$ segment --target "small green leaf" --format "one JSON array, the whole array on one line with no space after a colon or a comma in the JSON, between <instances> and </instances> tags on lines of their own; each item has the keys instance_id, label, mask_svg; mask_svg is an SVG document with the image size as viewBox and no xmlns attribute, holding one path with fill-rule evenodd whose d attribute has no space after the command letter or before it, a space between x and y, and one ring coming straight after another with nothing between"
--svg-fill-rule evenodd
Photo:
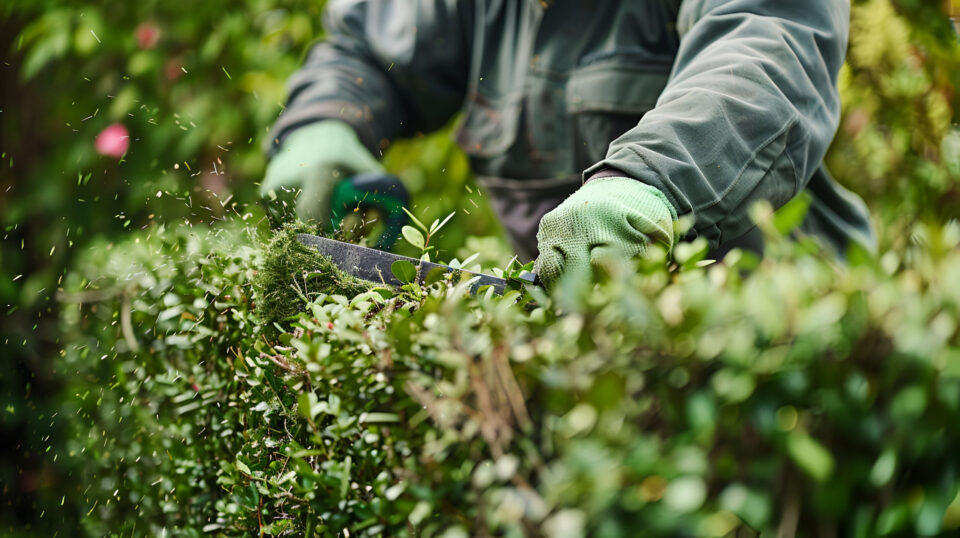
<instances>
[{"instance_id":1,"label":"small green leaf","mask_svg":"<svg viewBox=\"0 0 960 538\"><path fill-rule=\"evenodd\" d=\"M960 492L958 492L954 499L947 508L944 514L942 523L943 529L947 530L960 529Z\"/></svg>"},{"instance_id":2,"label":"small green leaf","mask_svg":"<svg viewBox=\"0 0 960 538\"><path fill-rule=\"evenodd\" d=\"M403 207L401 208L410 218L422 231L427 232L428 228L408 210Z\"/></svg>"},{"instance_id":3,"label":"small green leaf","mask_svg":"<svg viewBox=\"0 0 960 538\"><path fill-rule=\"evenodd\" d=\"M403 283L410 283L416 278L417 270L412 262L405 260L397 260L391 264L391 271L398 280Z\"/></svg>"},{"instance_id":4,"label":"small green leaf","mask_svg":"<svg viewBox=\"0 0 960 538\"><path fill-rule=\"evenodd\" d=\"M515 305L521 296L521 292L516 290L512 290L503 294L502 299L501 299L497 308L497 312L503 312Z\"/></svg>"},{"instance_id":5,"label":"small green leaf","mask_svg":"<svg viewBox=\"0 0 960 538\"><path fill-rule=\"evenodd\" d=\"M832 475L835 464L833 456L825 447L805 433L794 431L787 438L787 450L796 465L818 482L824 482Z\"/></svg>"},{"instance_id":6,"label":"small green leaf","mask_svg":"<svg viewBox=\"0 0 960 538\"><path fill-rule=\"evenodd\" d=\"M875 530L877 535L890 535L902 530L908 524L910 517L910 510L908 506L905 502L901 501L885 508L877 517Z\"/></svg>"},{"instance_id":7,"label":"small green leaf","mask_svg":"<svg viewBox=\"0 0 960 538\"><path fill-rule=\"evenodd\" d=\"M896 470L897 462L897 455L895 451L888 448L878 458L871 469L870 475L870 481L873 486L877 487L881 487L887 484L893 477Z\"/></svg>"},{"instance_id":8,"label":"small green leaf","mask_svg":"<svg viewBox=\"0 0 960 538\"><path fill-rule=\"evenodd\" d=\"M927 406L927 391L923 386L917 385L912 385L897 393L891 402L890 409L891 416L895 419L902 422L910 422L923 414Z\"/></svg>"},{"instance_id":9,"label":"small green leaf","mask_svg":"<svg viewBox=\"0 0 960 538\"><path fill-rule=\"evenodd\" d=\"M804 191L803 191L774 213L773 220L774 226L779 233L785 236L800 225L807 214L810 204L810 196Z\"/></svg>"},{"instance_id":10,"label":"small green leaf","mask_svg":"<svg viewBox=\"0 0 960 538\"><path fill-rule=\"evenodd\" d=\"M378 412L363 413L360 418L360 421L364 423L395 423L400 421L399 415L394 413Z\"/></svg>"},{"instance_id":11,"label":"small green leaf","mask_svg":"<svg viewBox=\"0 0 960 538\"><path fill-rule=\"evenodd\" d=\"M719 503L722 508L735 514L753 528L762 528L769 521L772 511L768 495L761 491L753 490L740 483L734 483L727 487L718 497Z\"/></svg>"},{"instance_id":12,"label":"small green leaf","mask_svg":"<svg viewBox=\"0 0 960 538\"><path fill-rule=\"evenodd\" d=\"M317 402L317 396L312 392L307 392L299 395L298 400L298 411L300 415L311 420L315 417L313 410Z\"/></svg>"},{"instance_id":13,"label":"small green leaf","mask_svg":"<svg viewBox=\"0 0 960 538\"><path fill-rule=\"evenodd\" d=\"M328 412L333 415L340 415L342 400L338 395L334 394L330 394L327 401L328 403Z\"/></svg>"},{"instance_id":14,"label":"small green leaf","mask_svg":"<svg viewBox=\"0 0 960 538\"><path fill-rule=\"evenodd\" d=\"M428 286L434 283L442 281L447 272L444 268L440 267L435 267L427 273L424 279L424 283Z\"/></svg>"},{"instance_id":15,"label":"small green leaf","mask_svg":"<svg viewBox=\"0 0 960 538\"><path fill-rule=\"evenodd\" d=\"M419 525L424 519L432 513L432 506L427 501L420 501L411 512L408 518L411 524L415 526Z\"/></svg>"},{"instance_id":16,"label":"small green leaf","mask_svg":"<svg viewBox=\"0 0 960 538\"><path fill-rule=\"evenodd\" d=\"M246 475L252 476L252 472L246 464L238 459L235 463L237 470Z\"/></svg>"},{"instance_id":17,"label":"small green leaf","mask_svg":"<svg viewBox=\"0 0 960 538\"><path fill-rule=\"evenodd\" d=\"M438 231L443 228L443 226L456 214L453 212L447 216L443 221L438 224L436 220L431 226L430 231L431 236Z\"/></svg>"},{"instance_id":18,"label":"small green leaf","mask_svg":"<svg viewBox=\"0 0 960 538\"><path fill-rule=\"evenodd\" d=\"M372 290L376 292L384 299L389 299L395 296L395 293L393 289L382 287L377 287Z\"/></svg>"},{"instance_id":19,"label":"small green leaf","mask_svg":"<svg viewBox=\"0 0 960 538\"><path fill-rule=\"evenodd\" d=\"M406 484L402 481L387 488L384 492L384 497L389 501L394 501L402 494L406 487Z\"/></svg>"},{"instance_id":20,"label":"small green leaf","mask_svg":"<svg viewBox=\"0 0 960 538\"><path fill-rule=\"evenodd\" d=\"M345 498L348 490L349 490L352 462L352 457L348 455L343 462L340 487L340 497Z\"/></svg>"},{"instance_id":21,"label":"small green leaf","mask_svg":"<svg viewBox=\"0 0 960 538\"><path fill-rule=\"evenodd\" d=\"M709 255L709 246L707 242L704 238L700 237L691 242L681 242L674 247L673 252L673 257L679 264L685 268L691 268L704 259Z\"/></svg>"},{"instance_id":22,"label":"small green leaf","mask_svg":"<svg viewBox=\"0 0 960 538\"><path fill-rule=\"evenodd\" d=\"M687 400L686 416L691 428L696 432L711 431L715 428L717 420L717 415L716 402L710 392L706 391L699 391L690 396Z\"/></svg>"},{"instance_id":23,"label":"small green leaf","mask_svg":"<svg viewBox=\"0 0 960 538\"><path fill-rule=\"evenodd\" d=\"M360 303L364 301L369 301L377 304L381 304L383 298L379 292L375 291L371 290L371 291L360 294L354 297L350 302L351 309L355 307Z\"/></svg>"},{"instance_id":24,"label":"small green leaf","mask_svg":"<svg viewBox=\"0 0 960 538\"><path fill-rule=\"evenodd\" d=\"M403 226L401 232L406 241L419 250L423 250L425 246L425 238L421 232L412 226Z\"/></svg>"},{"instance_id":25,"label":"small green leaf","mask_svg":"<svg viewBox=\"0 0 960 538\"><path fill-rule=\"evenodd\" d=\"M702 478L698 476L686 476L675 479L669 483L664 493L663 501L666 506L678 512L691 512L699 508L705 502L707 495L707 488Z\"/></svg>"},{"instance_id":26,"label":"small green leaf","mask_svg":"<svg viewBox=\"0 0 960 538\"><path fill-rule=\"evenodd\" d=\"M730 368L724 368L717 372L710 381L716 394L722 399L732 403L737 403L746 400L754 391L756 384L754 376L749 372L736 371Z\"/></svg>"}]
</instances>

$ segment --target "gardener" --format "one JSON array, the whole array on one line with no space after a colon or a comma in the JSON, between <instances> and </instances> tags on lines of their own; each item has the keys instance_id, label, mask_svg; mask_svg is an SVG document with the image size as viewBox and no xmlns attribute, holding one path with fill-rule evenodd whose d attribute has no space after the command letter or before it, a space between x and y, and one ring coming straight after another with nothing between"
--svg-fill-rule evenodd
<instances>
[{"instance_id":1,"label":"gardener","mask_svg":"<svg viewBox=\"0 0 960 538\"><path fill-rule=\"evenodd\" d=\"M459 112L464 112L456 137L521 258L536 259L536 270L548 284L567 271L585 271L609 258L640 256L653 241L672 247L677 217L692 216L693 228L684 239L702 235L717 252L733 247L762 248L748 210L762 199L779 208L803 190L812 202L801 231L819 238L842 255L850 243L874 244L867 212L861 200L835 183L821 164L841 116L837 80L847 45L849 1L837 0L332 0L326 11L327 41L313 48L303 68L292 78L290 99L271 136L272 161L261 189L265 196L284 190L302 190L297 209L303 217L321 217L333 185L343 176L381 169L377 157L392 139L437 130Z\"/></svg>"}]
</instances>

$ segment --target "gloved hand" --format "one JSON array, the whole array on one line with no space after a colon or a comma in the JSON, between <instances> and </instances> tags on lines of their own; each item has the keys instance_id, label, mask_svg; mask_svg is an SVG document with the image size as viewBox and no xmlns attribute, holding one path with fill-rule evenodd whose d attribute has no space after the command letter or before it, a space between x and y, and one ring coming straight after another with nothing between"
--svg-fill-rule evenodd
<instances>
[{"instance_id":1,"label":"gloved hand","mask_svg":"<svg viewBox=\"0 0 960 538\"><path fill-rule=\"evenodd\" d=\"M622 177L605 177L588 182L541 219L537 235L539 255L533 268L545 285L550 286L566 273L588 273L593 269L614 258L625 259L644 254L651 241L658 241L671 248L673 244L673 221L677 219L675 210L660 190L633 179Z\"/></svg>"},{"instance_id":2,"label":"gloved hand","mask_svg":"<svg viewBox=\"0 0 960 538\"><path fill-rule=\"evenodd\" d=\"M383 167L361 142L352 127L339 120L325 120L301 127L293 132L285 139L267 167L265 178L260 188L260 195L274 204L292 203L296 197L296 213L303 220L327 220L330 212L329 198L333 188L339 180L359 173L383 171Z\"/></svg>"}]
</instances>

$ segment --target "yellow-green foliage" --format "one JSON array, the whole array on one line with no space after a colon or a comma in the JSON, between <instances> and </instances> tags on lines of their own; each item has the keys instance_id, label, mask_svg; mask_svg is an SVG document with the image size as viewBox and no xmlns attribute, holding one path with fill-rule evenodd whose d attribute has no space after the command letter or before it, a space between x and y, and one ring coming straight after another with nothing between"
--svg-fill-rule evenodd
<instances>
[{"instance_id":1,"label":"yellow-green foliage","mask_svg":"<svg viewBox=\"0 0 960 538\"><path fill-rule=\"evenodd\" d=\"M936 8L922 3L908 10L891 0L868 0L853 3L848 62L839 76L844 109L840 130L827 160L828 167L845 184L865 197L881 225L881 241L897 243L907 227L919 218L960 218L960 171L949 163L955 157L960 131L955 126L959 110L955 96L960 74L960 45L947 20Z\"/></svg>"},{"instance_id":2,"label":"yellow-green foliage","mask_svg":"<svg viewBox=\"0 0 960 538\"><path fill-rule=\"evenodd\" d=\"M902 66L911 49L909 25L898 16L889 0L869 0L852 6L850 37L850 46L847 59L856 65L872 66L879 68L895 69Z\"/></svg>"}]
</instances>

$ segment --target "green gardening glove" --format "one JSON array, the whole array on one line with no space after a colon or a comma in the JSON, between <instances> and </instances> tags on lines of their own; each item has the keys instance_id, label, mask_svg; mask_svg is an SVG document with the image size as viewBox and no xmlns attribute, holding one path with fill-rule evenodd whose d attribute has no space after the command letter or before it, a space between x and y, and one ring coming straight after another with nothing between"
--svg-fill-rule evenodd
<instances>
[{"instance_id":1,"label":"green gardening glove","mask_svg":"<svg viewBox=\"0 0 960 538\"><path fill-rule=\"evenodd\" d=\"M533 268L545 285L550 286L564 274L575 273L588 274L593 270L615 259L625 260L645 253L650 241L659 241L671 249L673 242L673 221L677 219L675 210L660 190L633 179L622 177L606 177L590 181L541 219L537 236L539 255Z\"/></svg>"},{"instance_id":2,"label":"green gardening glove","mask_svg":"<svg viewBox=\"0 0 960 538\"><path fill-rule=\"evenodd\" d=\"M352 127L340 120L326 120L304 126L294 131L285 139L267 167L266 175L259 192L272 205L282 206L295 203L297 216L304 220L327 221L330 210L330 194L339 180L364 172L382 172L383 168L378 161L361 142Z\"/></svg>"}]
</instances>

